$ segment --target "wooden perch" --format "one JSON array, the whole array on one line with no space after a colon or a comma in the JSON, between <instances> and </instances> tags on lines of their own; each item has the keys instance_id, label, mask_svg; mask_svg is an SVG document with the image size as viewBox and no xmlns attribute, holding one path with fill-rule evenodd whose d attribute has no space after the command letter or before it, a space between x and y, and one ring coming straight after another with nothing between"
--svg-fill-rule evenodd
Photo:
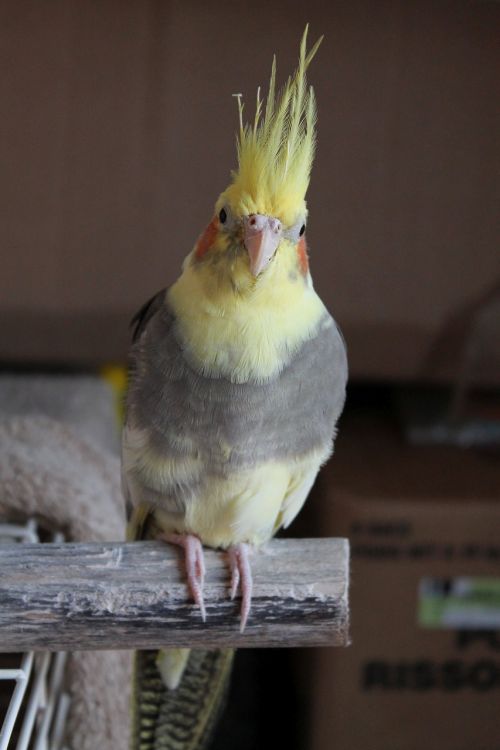
<instances>
[{"instance_id":1,"label":"wooden perch","mask_svg":"<svg viewBox=\"0 0 500 750\"><path fill-rule=\"evenodd\" d=\"M204 587L207 621L203 624L198 608L190 601L182 572L180 550L160 542L69 544L32 544L0 545L0 651L44 650L151 649L164 646L221 647L282 647L348 645L348 542L344 539L285 540L273 540L252 555L254 589L251 614L244 634L239 633L239 598L232 602L229 597L229 572L226 553L206 549L206 575Z\"/></svg>"}]
</instances>

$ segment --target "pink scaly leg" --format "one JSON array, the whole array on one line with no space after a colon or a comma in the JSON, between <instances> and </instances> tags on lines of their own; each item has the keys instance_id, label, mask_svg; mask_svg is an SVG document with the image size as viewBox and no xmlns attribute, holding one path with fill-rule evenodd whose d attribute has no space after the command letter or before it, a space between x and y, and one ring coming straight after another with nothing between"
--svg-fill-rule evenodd
<instances>
[{"instance_id":1,"label":"pink scaly leg","mask_svg":"<svg viewBox=\"0 0 500 750\"><path fill-rule=\"evenodd\" d=\"M183 534L172 533L160 535L160 539L179 546L184 549L185 557L185 565L188 582L188 586L195 602L200 608L202 619L205 623L206 617L206 613L203 596L203 586L205 574L205 568L203 547L199 538L191 534Z\"/></svg>"},{"instance_id":2,"label":"pink scaly leg","mask_svg":"<svg viewBox=\"0 0 500 750\"><path fill-rule=\"evenodd\" d=\"M231 599L235 598L239 585L241 585L242 601L241 609L240 632L244 631L251 608L251 604L253 585L252 572L249 558L251 549L249 544L241 543L230 547L228 551L231 570Z\"/></svg>"}]
</instances>

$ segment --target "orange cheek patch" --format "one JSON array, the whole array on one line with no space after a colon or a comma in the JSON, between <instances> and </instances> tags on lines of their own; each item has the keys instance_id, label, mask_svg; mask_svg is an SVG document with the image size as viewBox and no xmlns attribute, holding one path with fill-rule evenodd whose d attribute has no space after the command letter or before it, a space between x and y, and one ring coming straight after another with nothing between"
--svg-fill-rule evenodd
<instances>
[{"instance_id":1,"label":"orange cheek patch","mask_svg":"<svg viewBox=\"0 0 500 750\"><path fill-rule=\"evenodd\" d=\"M201 236L200 236L196 245L195 256L197 259L201 259L214 243L218 232L218 225L217 220L215 217L206 228Z\"/></svg>"},{"instance_id":2,"label":"orange cheek patch","mask_svg":"<svg viewBox=\"0 0 500 750\"><path fill-rule=\"evenodd\" d=\"M307 248L305 237L306 236L302 236L299 241L297 246L297 250L299 265L300 270L303 275L307 274L309 267Z\"/></svg>"}]
</instances>

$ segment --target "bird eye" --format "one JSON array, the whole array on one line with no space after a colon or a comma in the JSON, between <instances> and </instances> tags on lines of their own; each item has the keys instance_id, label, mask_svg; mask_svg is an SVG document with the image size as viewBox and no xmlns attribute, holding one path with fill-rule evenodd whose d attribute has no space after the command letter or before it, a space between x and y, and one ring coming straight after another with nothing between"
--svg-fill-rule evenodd
<instances>
[{"instance_id":1,"label":"bird eye","mask_svg":"<svg viewBox=\"0 0 500 750\"><path fill-rule=\"evenodd\" d=\"M221 224L224 224L226 222L227 218L227 213L225 209L223 208L222 208L219 214L219 220Z\"/></svg>"},{"instance_id":2,"label":"bird eye","mask_svg":"<svg viewBox=\"0 0 500 750\"><path fill-rule=\"evenodd\" d=\"M306 228L305 224L303 224L300 229L299 234L299 236L302 236L304 233Z\"/></svg>"}]
</instances>

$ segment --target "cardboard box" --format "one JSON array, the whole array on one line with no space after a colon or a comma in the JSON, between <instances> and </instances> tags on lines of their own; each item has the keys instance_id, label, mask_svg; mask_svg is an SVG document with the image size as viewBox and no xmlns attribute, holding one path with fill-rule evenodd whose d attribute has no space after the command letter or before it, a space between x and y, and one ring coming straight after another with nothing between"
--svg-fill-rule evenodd
<instances>
[{"instance_id":1,"label":"cardboard box","mask_svg":"<svg viewBox=\"0 0 500 750\"><path fill-rule=\"evenodd\" d=\"M338 461L334 458L320 485L325 514L323 531L349 537L352 548L351 589L352 645L346 649L323 650L315 653L311 750L500 750L500 501L496 492L500 479L499 461L455 449L409 448L386 428L361 421L355 430L347 429L345 444L340 438Z\"/></svg>"}]
</instances>

